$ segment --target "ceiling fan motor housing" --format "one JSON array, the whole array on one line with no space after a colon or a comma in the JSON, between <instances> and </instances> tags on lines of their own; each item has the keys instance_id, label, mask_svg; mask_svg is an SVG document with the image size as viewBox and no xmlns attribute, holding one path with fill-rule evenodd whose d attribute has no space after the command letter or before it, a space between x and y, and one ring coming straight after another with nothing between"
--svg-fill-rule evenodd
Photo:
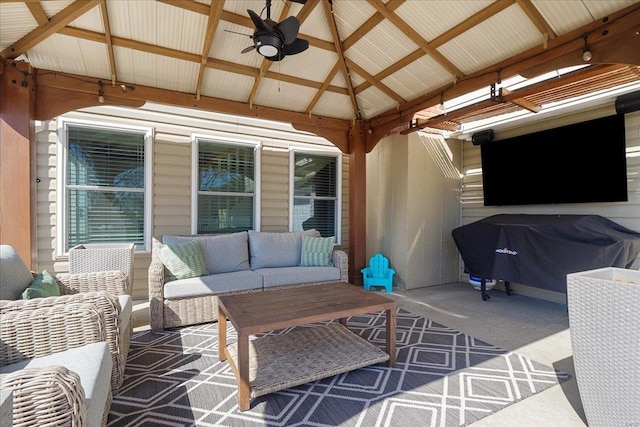
<instances>
[{"instance_id":1,"label":"ceiling fan motor housing","mask_svg":"<svg viewBox=\"0 0 640 427\"><path fill-rule=\"evenodd\" d=\"M268 34L260 32L262 33L257 34L253 37L256 49L258 53L266 57L271 57L277 55L281 50L283 44L281 39L275 35Z\"/></svg>"}]
</instances>

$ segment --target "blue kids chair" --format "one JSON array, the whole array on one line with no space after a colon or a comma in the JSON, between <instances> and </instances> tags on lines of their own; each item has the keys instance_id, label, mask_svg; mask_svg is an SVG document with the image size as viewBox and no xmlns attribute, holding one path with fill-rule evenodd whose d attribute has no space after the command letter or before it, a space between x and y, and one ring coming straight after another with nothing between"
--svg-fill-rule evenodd
<instances>
[{"instance_id":1,"label":"blue kids chair","mask_svg":"<svg viewBox=\"0 0 640 427\"><path fill-rule=\"evenodd\" d=\"M376 253L369 261L369 267L361 269L363 275L364 285L364 289L368 291L371 286L381 286L385 287L386 292L391 293L393 281L393 276L396 270L388 268L388 259L380 253Z\"/></svg>"}]
</instances>

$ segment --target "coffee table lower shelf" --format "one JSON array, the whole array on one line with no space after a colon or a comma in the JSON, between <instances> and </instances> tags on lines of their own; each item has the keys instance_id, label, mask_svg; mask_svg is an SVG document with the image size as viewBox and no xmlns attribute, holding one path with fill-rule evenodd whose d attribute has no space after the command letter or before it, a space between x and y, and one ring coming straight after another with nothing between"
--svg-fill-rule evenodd
<instances>
[{"instance_id":1,"label":"coffee table lower shelf","mask_svg":"<svg viewBox=\"0 0 640 427\"><path fill-rule=\"evenodd\" d=\"M288 333L261 337L249 340L249 396L253 398L375 364L388 361L390 355L338 323L332 323L324 326L299 327ZM238 378L237 344L233 343L226 347L227 358Z\"/></svg>"}]
</instances>

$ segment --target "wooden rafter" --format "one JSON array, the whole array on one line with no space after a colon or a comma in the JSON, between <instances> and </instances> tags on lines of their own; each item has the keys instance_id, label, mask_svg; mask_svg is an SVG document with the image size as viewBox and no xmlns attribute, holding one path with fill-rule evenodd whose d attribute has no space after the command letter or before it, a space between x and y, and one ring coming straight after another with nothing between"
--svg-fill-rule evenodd
<instances>
[{"instance_id":1,"label":"wooden rafter","mask_svg":"<svg viewBox=\"0 0 640 427\"><path fill-rule=\"evenodd\" d=\"M557 34L532 3L531 0L516 0L520 8L526 13L528 17L543 35L545 38L545 44L547 40L556 38Z\"/></svg>"},{"instance_id":2,"label":"wooden rafter","mask_svg":"<svg viewBox=\"0 0 640 427\"><path fill-rule=\"evenodd\" d=\"M399 104L403 104L407 101L375 77L371 75L365 70L354 62L348 59L345 59L347 66L370 83L370 84L379 89L388 96L394 100Z\"/></svg>"},{"instance_id":3,"label":"wooden rafter","mask_svg":"<svg viewBox=\"0 0 640 427\"><path fill-rule=\"evenodd\" d=\"M123 47L186 61L191 62L200 63L201 59L200 55L183 51L115 36L112 36L112 42L114 46ZM240 74L250 76L255 78L259 73L259 69L252 67L212 58L208 58L206 66L210 68L222 70ZM64 27L58 33L70 36L98 42L105 43L105 39L102 33L71 27ZM265 76L275 80L292 83L318 89L322 86L321 83L292 76L271 72L267 72ZM330 86L325 90L341 94L347 94L346 89L334 86Z\"/></svg>"},{"instance_id":4,"label":"wooden rafter","mask_svg":"<svg viewBox=\"0 0 640 427\"><path fill-rule=\"evenodd\" d=\"M341 42L338 32L337 27L333 13L332 4L327 0L322 0L322 2L333 39L335 48L338 55L338 62L343 73L355 117L359 117L359 109L350 76L348 68L346 64L345 57L342 49Z\"/></svg>"},{"instance_id":5,"label":"wooden rafter","mask_svg":"<svg viewBox=\"0 0 640 427\"><path fill-rule=\"evenodd\" d=\"M398 28L417 45L448 71L459 79L463 79L465 77L464 73L460 70L443 55L431 46L423 37L396 14L388 10L384 4L375 0L369 0L370 4L389 21Z\"/></svg>"},{"instance_id":6,"label":"wooden rafter","mask_svg":"<svg viewBox=\"0 0 640 427\"><path fill-rule=\"evenodd\" d=\"M605 38L616 42L616 48L607 49L608 53L625 52L629 55L637 55L638 49L631 48L637 41L636 33L640 16L640 9L639 5L634 5L607 16L606 20L595 21L582 27L551 40L546 48L540 45L532 48L515 56L469 75L464 80L438 88L410 101L399 111L392 109L370 120L369 124L371 131L368 137L368 150L372 149L376 141L393 130L401 127L401 123L410 121L416 112L437 104L442 101L444 92L447 100L481 88L496 82L499 69L502 79L507 78L537 66L545 64L572 53L584 46L584 34L593 34L593 41L602 43ZM619 37L623 33L630 35L622 41Z\"/></svg>"},{"instance_id":7,"label":"wooden rafter","mask_svg":"<svg viewBox=\"0 0 640 427\"><path fill-rule=\"evenodd\" d=\"M224 5L224 1L213 2L209 9L207 25L202 52L196 85L196 98L200 99L202 83L204 75L204 72L208 62L209 54Z\"/></svg>"},{"instance_id":8,"label":"wooden rafter","mask_svg":"<svg viewBox=\"0 0 640 427\"><path fill-rule=\"evenodd\" d=\"M5 58L15 58L24 53L50 36L98 4L101 0L93 0L83 1L77 0L65 8L54 16L45 24L37 27L3 51L0 55Z\"/></svg>"},{"instance_id":9,"label":"wooden rafter","mask_svg":"<svg viewBox=\"0 0 640 427\"><path fill-rule=\"evenodd\" d=\"M428 44L435 49L467 31L494 15L500 12L515 3L515 0L503 0L491 4L473 15L439 36ZM380 81L396 72L427 54L423 49L419 48L412 53L383 70L374 76L375 80ZM369 88L371 84L368 80L356 87L356 93L359 93ZM389 3L386 10L390 10Z\"/></svg>"},{"instance_id":10,"label":"wooden rafter","mask_svg":"<svg viewBox=\"0 0 640 427\"><path fill-rule=\"evenodd\" d=\"M107 45L108 56L109 60L112 85L115 85L117 80L117 75L116 71L115 58L113 47L111 31L110 26L109 15L107 7L106 0L101 0L100 4L103 24L105 32L105 41Z\"/></svg>"},{"instance_id":11,"label":"wooden rafter","mask_svg":"<svg viewBox=\"0 0 640 427\"><path fill-rule=\"evenodd\" d=\"M340 69L340 63L336 61L334 66L325 79L320 89L316 93L311 101L307 106L305 110L306 113L310 114L313 109L321 97L325 92L330 83L337 74Z\"/></svg>"},{"instance_id":12,"label":"wooden rafter","mask_svg":"<svg viewBox=\"0 0 640 427\"><path fill-rule=\"evenodd\" d=\"M343 50L347 50L377 26L381 22L386 18L380 13L377 12L345 39L342 44ZM386 11L392 12L404 3L407 0L391 0L386 3Z\"/></svg>"},{"instance_id":13,"label":"wooden rafter","mask_svg":"<svg viewBox=\"0 0 640 427\"><path fill-rule=\"evenodd\" d=\"M29 10L39 26L43 26L49 22L49 20L44 11L39 3L35 2L30 2L25 4Z\"/></svg>"}]
</instances>

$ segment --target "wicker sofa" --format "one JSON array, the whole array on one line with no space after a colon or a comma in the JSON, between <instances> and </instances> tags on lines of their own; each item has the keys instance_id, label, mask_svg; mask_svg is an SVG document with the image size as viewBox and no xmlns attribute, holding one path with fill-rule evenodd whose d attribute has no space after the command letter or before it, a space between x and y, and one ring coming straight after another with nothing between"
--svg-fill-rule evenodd
<instances>
[{"instance_id":1,"label":"wicker sofa","mask_svg":"<svg viewBox=\"0 0 640 427\"><path fill-rule=\"evenodd\" d=\"M124 371L132 334L132 301L130 287L124 274L120 271L107 271L90 273L60 274L55 277L61 295L30 299L19 299L24 290L30 286L36 274L31 271L10 245L0 245L0 262L2 266L0 270L0 315L5 316L12 312L16 312L76 303L91 303L103 314L105 325L105 336L112 359L111 390L117 392L123 381Z\"/></svg>"},{"instance_id":2,"label":"wicker sofa","mask_svg":"<svg viewBox=\"0 0 640 427\"><path fill-rule=\"evenodd\" d=\"M83 426L105 426L112 399L110 383L112 368L112 359L106 339L106 327L103 313L92 303L75 303L70 303L2 312L0 318L0 377L3 390L10 390L12 398L11 419L14 426L64 425ZM47 337L42 340L35 337Z\"/></svg>"},{"instance_id":3,"label":"wicker sofa","mask_svg":"<svg viewBox=\"0 0 640 427\"><path fill-rule=\"evenodd\" d=\"M303 236L320 237L316 230L275 233L250 231L219 235L192 235L180 236L168 235L153 239L152 258L148 274L151 330L155 330L216 321L218 317L218 295L245 292L254 292L289 286L299 286L323 283L348 281L348 255L342 250L333 248L330 264L325 266L300 266ZM208 275L186 279L172 280L159 255L159 251L163 244L175 244L196 240L202 254Z\"/></svg>"}]
</instances>

